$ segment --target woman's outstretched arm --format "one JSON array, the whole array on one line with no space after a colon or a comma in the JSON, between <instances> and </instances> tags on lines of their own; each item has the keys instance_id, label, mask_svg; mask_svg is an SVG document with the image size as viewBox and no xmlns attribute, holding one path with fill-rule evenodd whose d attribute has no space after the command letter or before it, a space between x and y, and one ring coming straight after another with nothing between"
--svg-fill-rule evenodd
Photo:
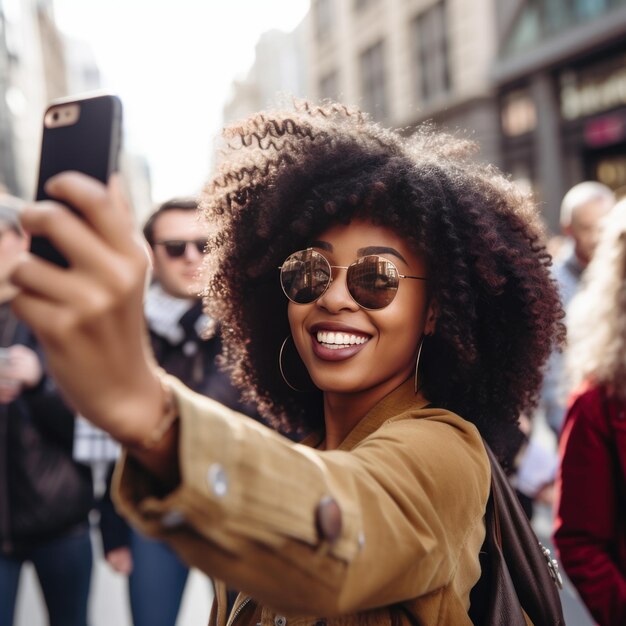
<instances>
[{"instance_id":1,"label":"woman's outstretched arm","mask_svg":"<svg viewBox=\"0 0 626 626\"><path fill-rule=\"evenodd\" d=\"M157 443L152 442L153 434L159 431L168 401L150 350L143 314L142 299L148 264L147 256L135 229L129 208L123 197L119 178L115 175L108 186L77 172L67 172L49 179L46 189L58 202L41 202L24 210L22 219L25 229L32 234L48 237L69 261L69 269L61 268L32 255L25 255L13 273L12 280L21 290L13 302L14 311L34 330L46 352L51 373L74 408L128 447L140 462L168 484L175 484L177 477L176 443L177 429L174 423ZM81 216L68 210L64 204L73 206Z\"/></svg>"}]
</instances>

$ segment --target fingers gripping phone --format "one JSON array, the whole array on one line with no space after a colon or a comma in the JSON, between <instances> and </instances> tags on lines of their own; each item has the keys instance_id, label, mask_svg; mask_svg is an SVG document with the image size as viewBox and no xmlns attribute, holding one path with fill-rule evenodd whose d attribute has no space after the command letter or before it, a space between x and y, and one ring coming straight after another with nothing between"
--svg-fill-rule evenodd
<instances>
[{"instance_id":1,"label":"fingers gripping phone","mask_svg":"<svg viewBox=\"0 0 626 626\"><path fill-rule=\"evenodd\" d=\"M97 95L56 101L49 106L44 115L41 154L36 196L37 200L50 199L44 189L46 181L56 174L69 170L79 171L106 183L110 174L118 170L121 141L122 113L121 100L113 95ZM31 252L60 266L67 267L67 261L48 239L34 235L31 241Z\"/></svg>"}]
</instances>

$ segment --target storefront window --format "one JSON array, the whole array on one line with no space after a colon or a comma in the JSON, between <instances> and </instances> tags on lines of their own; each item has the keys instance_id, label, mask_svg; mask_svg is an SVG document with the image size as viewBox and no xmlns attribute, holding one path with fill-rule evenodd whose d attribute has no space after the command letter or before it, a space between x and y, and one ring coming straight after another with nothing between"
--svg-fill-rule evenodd
<instances>
[{"instance_id":1,"label":"storefront window","mask_svg":"<svg viewBox=\"0 0 626 626\"><path fill-rule=\"evenodd\" d=\"M329 38L333 30L334 18L332 0L317 0L312 4L312 9L315 33L318 41L322 41Z\"/></svg>"},{"instance_id":2,"label":"storefront window","mask_svg":"<svg viewBox=\"0 0 626 626\"><path fill-rule=\"evenodd\" d=\"M620 108L626 106L626 55L620 55L577 69L573 69L562 72L560 76L560 104L562 117L567 120L573 120Z\"/></svg>"},{"instance_id":3,"label":"storefront window","mask_svg":"<svg viewBox=\"0 0 626 626\"><path fill-rule=\"evenodd\" d=\"M604 13L610 6L612 4L618 5L618 2L611 2L608 0L574 0L574 11L576 17L581 18L595 17Z\"/></svg>"},{"instance_id":4,"label":"storefront window","mask_svg":"<svg viewBox=\"0 0 626 626\"><path fill-rule=\"evenodd\" d=\"M339 77L337 71L332 71L321 78L319 82L319 94L320 98L329 98L335 100L339 100Z\"/></svg>"},{"instance_id":5,"label":"storefront window","mask_svg":"<svg viewBox=\"0 0 626 626\"><path fill-rule=\"evenodd\" d=\"M387 73L385 63L385 50L383 40L365 50L360 57L360 66L361 88L364 109L373 115L377 120L385 120L388 114L386 77Z\"/></svg>"},{"instance_id":6,"label":"storefront window","mask_svg":"<svg viewBox=\"0 0 626 626\"><path fill-rule=\"evenodd\" d=\"M448 30L446 8L445 2L440 1L421 13L413 20L411 28L414 43L415 66L416 70L415 79L417 96L424 102L428 102L450 92L451 84L449 53L447 36Z\"/></svg>"},{"instance_id":7,"label":"storefront window","mask_svg":"<svg viewBox=\"0 0 626 626\"><path fill-rule=\"evenodd\" d=\"M557 32L561 29L566 28L573 15L572 2L576 0L545 0L543 8L543 16L544 27L548 27L552 30ZM541 3L538 3L537 12L539 15L542 11Z\"/></svg>"},{"instance_id":8,"label":"storefront window","mask_svg":"<svg viewBox=\"0 0 626 626\"><path fill-rule=\"evenodd\" d=\"M374 4L375 4L376 0L354 0L354 8L356 12L362 11L366 9L370 6Z\"/></svg>"},{"instance_id":9,"label":"storefront window","mask_svg":"<svg viewBox=\"0 0 626 626\"><path fill-rule=\"evenodd\" d=\"M505 53L510 54L520 52L569 28L598 18L612 10L626 5L626 0L529 0L517 19L505 46Z\"/></svg>"},{"instance_id":10,"label":"storefront window","mask_svg":"<svg viewBox=\"0 0 626 626\"><path fill-rule=\"evenodd\" d=\"M519 89L505 95L502 102L501 111L501 122L504 135L508 137L514 137L526 134L534 130L537 123L537 117L535 104L527 89Z\"/></svg>"},{"instance_id":11,"label":"storefront window","mask_svg":"<svg viewBox=\"0 0 626 626\"><path fill-rule=\"evenodd\" d=\"M596 167L596 174L597 180L616 190L620 190L620 192L626 195L626 157L608 157L600 160Z\"/></svg>"}]
</instances>

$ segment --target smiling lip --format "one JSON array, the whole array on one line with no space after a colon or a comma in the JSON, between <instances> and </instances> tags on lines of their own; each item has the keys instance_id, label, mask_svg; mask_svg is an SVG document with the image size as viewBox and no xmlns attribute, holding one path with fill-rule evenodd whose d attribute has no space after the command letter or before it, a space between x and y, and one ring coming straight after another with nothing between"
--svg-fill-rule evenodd
<instances>
[{"instance_id":1,"label":"smiling lip","mask_svg":"<svg viewBox=\"0 0 626 626\"><path fill-rule=\"evenodd\" d=\"M312 340L312 348L314 353L318 358L329 361L338 361L350 358L362 350L371 338L371 335L340 324L333 323L331 324L317 324L310 328L310 332Z\"/></svg>"}]
</instances>

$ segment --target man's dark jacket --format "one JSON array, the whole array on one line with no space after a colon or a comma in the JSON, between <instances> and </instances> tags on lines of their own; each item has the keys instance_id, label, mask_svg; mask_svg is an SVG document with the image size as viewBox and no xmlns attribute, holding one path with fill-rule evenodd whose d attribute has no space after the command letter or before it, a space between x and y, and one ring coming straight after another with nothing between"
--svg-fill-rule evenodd
<instances>
[{"instance_id":1,"label":"man's dark jacket","mask_svg":"<svg viewBox=\"0 0 626 626\"><path fill-rule=\"evenodd\" d=\"M64 403L52 380L45 375L36 388L22 393L10 404L0 404L0 551L4 554L19 554L21 550L33 547L38 543L59 537L87 524L89 512L93 504L91 469L74 461L72 457L74 414ZM0 306L0 336L3 347L22 344L38 352L36 341L25 325L12 316L7 303Z\"/></svg>"}]
</instances>

